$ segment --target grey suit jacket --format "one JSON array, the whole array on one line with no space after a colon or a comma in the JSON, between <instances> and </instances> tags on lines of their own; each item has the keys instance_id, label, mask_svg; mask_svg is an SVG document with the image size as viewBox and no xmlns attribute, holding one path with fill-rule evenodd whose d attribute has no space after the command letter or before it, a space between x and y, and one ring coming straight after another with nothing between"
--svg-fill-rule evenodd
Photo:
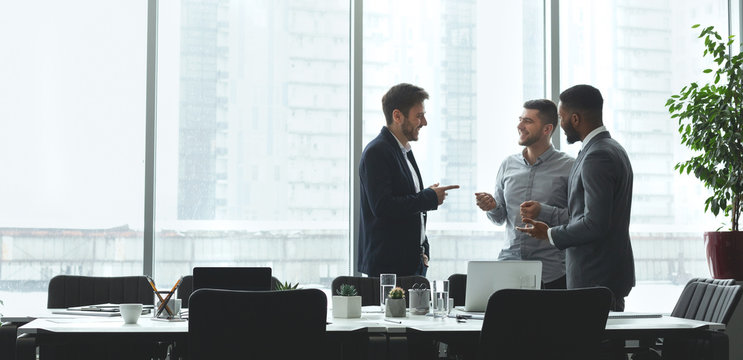
<instances>
[{"instance_id":1,"label":"grey suit jacket","mask_svg":"<svg viewBox=\"0 0 743 360\"><path fill-rule=\"evenodd\" d=\"M569 224L551 228L552 240L557 248L566 250L567 288L576 288L598 286L609 287L617 298L627 296L635 283L634 262L629 233L633 180L632 168L626 152L621 145L612 138L608 132L601 132L590 140L579 153L568 180L568 204Z\"/></svg>"}]
</instances>

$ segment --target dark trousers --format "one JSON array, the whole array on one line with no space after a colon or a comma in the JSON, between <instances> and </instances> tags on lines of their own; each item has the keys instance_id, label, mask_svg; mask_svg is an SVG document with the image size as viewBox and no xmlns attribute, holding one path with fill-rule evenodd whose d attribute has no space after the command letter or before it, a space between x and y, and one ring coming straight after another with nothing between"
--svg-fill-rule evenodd
<instances>
[{"instance_id":1,"label":"dark trousers","mask_svg":"<svg viewBox=\"0 0 743 360\"><path fill-rule=\"evenodd\" d=\"M427 272L428 266L424 264L423 258L422 254L419 259L419 264L417 268L416 273L413 275L419 275L425 277Z\"/></svg>"},{"instance_id":2,"label":"dark trousers","mask_svg":"<svg viewBox=\"0 0 743 360\"><path fill-rule=\"evenodd\" d=\"M563 277L557 279L550 282L544 283L542 286L543 289L565 289L567 288L566 283L566 275L561 276Z\"/></svg>"}]
</instances>

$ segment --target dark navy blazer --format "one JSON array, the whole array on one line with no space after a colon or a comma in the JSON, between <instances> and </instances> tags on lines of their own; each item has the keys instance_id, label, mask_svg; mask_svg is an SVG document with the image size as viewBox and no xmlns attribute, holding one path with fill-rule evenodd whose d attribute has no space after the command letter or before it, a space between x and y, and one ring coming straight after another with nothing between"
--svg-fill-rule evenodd
<instances>
[{"instance_id":1,"label":"dark navy blazer","mask_svg":"<svg viewBox=\"0 0 743 360\"><path fill-rule=\"evenodd\" d=\"M415 187L412 176L417 176L419 183L423 184L417 164L412 156L412 152L407 153L417 174L412 174L397 140L387 127L383 127L379 135L368 144L362 154L359 166L361 201L358 262L360 272L373 276L383 273L394 273L400 276L414 275L420 263L421 245L421 213L425 214L426 210L435 210L438 206L438 200L435 191L429 188L419 191ZM425 253L430 256L427 237L423 244Z\"/></svg>"}]
</instances>

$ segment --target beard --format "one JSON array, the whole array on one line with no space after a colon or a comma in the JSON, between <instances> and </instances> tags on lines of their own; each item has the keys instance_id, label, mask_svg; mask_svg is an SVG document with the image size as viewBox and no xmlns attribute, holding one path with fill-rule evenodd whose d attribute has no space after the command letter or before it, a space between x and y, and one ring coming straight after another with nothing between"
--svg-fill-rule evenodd
<instances>
[{"instance_id":1,"label":"beard","mask_svg":"<svg viewBox=\"0 0 743 360\"><path fill-rule=\"evenodd\" d=\"M421 127L416 127L411 123L407 117L405 117L401 129L402 127L403 136L404 134L408 141L417 141L418 139L418 131Z\"/></svg>"},{"instance_id":2,"label":"beard","mask_svg":"<svg viewBox=\"0 0 743 360\"><path fill-rule=\"evenodd\" d=\"M579 140L580 140L580 136L571 123L567 122L566 124L562 126L562 128L565 133L567 140L568 144L572 144Z\"/></svg>"},{"instance_id":3,"label":"beard","mask_svg":"<svg viewBox=\"0 0 743 360\"><path fill-rule=\"evenodd\" d=\"M522 146L529 146L535 143L541 139L541 134L537 133L529 136L525 139L519 142L518 144Z\"/></svg>"}]
</instances>

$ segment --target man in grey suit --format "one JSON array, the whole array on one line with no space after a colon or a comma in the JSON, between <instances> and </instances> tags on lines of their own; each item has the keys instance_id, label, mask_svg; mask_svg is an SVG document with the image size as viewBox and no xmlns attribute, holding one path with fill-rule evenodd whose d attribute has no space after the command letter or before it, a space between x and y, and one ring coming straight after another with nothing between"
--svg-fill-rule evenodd
<instances>
[{"instance_id":1,"label":"man in grey suit","mask_svg":"<svg viewBox=\"0 0 743 360\"><path fill-rule=\"evenodd\" d=\"M559 113L561 125L570 144L582 140L582 147L572 168L568 181L568 202L569 224L549 228L546 223L527 218L522 219L527 226L517 229L536 238L546 240L560 249L566 249L567 288L578 288L596 286L606 286L613 292L612 311L624 311L624 299L635 284L634 262L629 233L633 179L632 167L624 148L613 139L603 125L602 116L603 99L598 89L588 85L576 85L560 93Z\"/></svg>"}]
</instances>

